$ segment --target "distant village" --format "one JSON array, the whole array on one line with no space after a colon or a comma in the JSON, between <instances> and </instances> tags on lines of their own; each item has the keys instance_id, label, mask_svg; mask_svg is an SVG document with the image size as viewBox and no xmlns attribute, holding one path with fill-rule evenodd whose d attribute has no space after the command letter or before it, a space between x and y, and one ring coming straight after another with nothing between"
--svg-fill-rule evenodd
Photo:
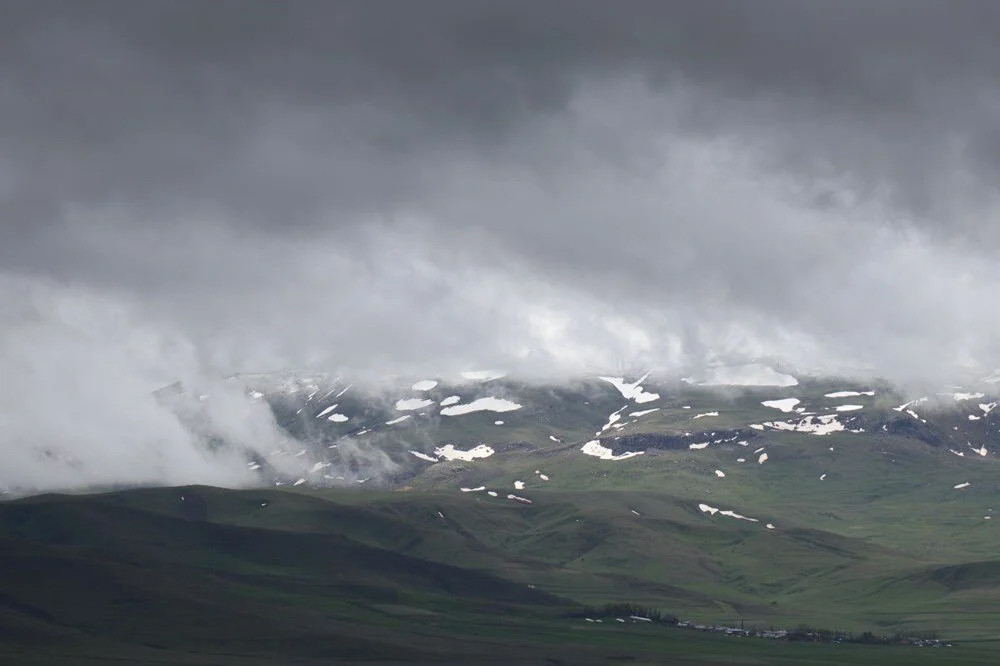
<instances>
[{"instance_id":1,"label":"distant village","mask_svg":"<svg viewBox=\"0 0 1000 666\"><path fill-rule=\"evenodd\" d=\"M858 634L814 628L803 624L794 630L749 628L723 625L707 625L682 620L660 611L631 604L609 604L600 609L585 608L584 621L594 623L604 623L605 618L620 623L660 623L683 629L716 633L739 637L819 643L850 643L896 645L937 648L952 647L952 643L943 641L932 635L922 635L908 636L901 634L890 636L877 635L869 631Z\"/></svg>"}]
</instances>

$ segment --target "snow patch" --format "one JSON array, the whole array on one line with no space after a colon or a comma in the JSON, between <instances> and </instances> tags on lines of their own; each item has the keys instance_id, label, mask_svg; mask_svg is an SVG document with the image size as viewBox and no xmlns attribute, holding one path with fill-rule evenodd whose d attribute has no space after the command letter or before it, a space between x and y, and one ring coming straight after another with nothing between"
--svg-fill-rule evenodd
<instances>
[{"instance_id":1,"label":"snow patch","mask_svg":"<svg viewBox=\"0 0 1000 666\"><path fill-rule=\"evenodd\" d=\"M434 463L438 462L438 458L428 455L418 451L410 450L409 452L414 456L421 459L429 462Z\"/></svg>"},{"instance_id":2,"label":"snow patch","mask_svg":"<svg viewBox=\"0 0 1000 666\"><path fill-rule=\"evenodd\" d=\"M963 482L965 483L961 483L954 486L954 489L962 489L970 486L971 484L968 482Z\"/></svg>"},{"instance_id":3,"label":"snow patch","mask_svg":"<svg viewBox=\"0 0 1000 666\"><path fill-rule=\"evenodd\" d=\"M660 408L651 408L653 409L642 410L638 411L630 412L629 416L636 417L640 417L660 410Z\"/></svg>"},{"instance_id":4,"label":"snow patch","mask_svg":"<svg viewBox=\"0 0 1000 666\"><path fill-rule=\"evenodd\" d=\"M622 460L644 454L644 451L632 452L627 452L617 455L613 454L612 449L602 446L598 440L592 440L581 446L581 450L584 454L596 457L602 460Z\"/></svg>"},{"instance_id":5,"label":"snow patch","mask_svg":"<svg viewBox=\"0 0 1000 666\"><path fill-rule=\"evenodd\" d=\"M434 452L438 457L448 460L462 460L468 462L478 459L485 458L492 456L495 452L493 448L485 444L481 444L467 451L456 449L451 443L444 446L436 448Z\"/></svg>"},{"instance_id":6,"label":"snow patch","mask_svg":"<svg viewBox=\"0 0 1000 666\"><path fill-rule=\"evenodd\" d=\"M647 373L633 383L626 383L624 378L599 376L598 378L613 385L627 400L633 400L638 404L650 402L659 399L659 394L644 391L641 383L648 378L649 373Z\"/></svg>"},{"instance_id":7,"label":"snow patch","mask_svg":"<svg viewBox=\"0 0 1000 666\"><path fill-rule=\"evenodd\" d=\"M447 416L453 416L462 415L479 411L484 411L505 412L520 409L521 405L505 399L501 399L493 397L486 397L477 399L470 403L457 405L446 407L441 410L441 414Z\"/></svg>"},{"instance_id":8,"label":"snow patch","mask_svg":"<svg viewBox=\"0 0 1000 666\"><path fill-rule=\"evenodd\" d=\"M845 430L845 426L837 420L837 415L814 416L809 416L804 418L797 422L765 422L763 426L782 431L801 432L810 433L816 435L827 435L831 433Z\"/></svg>"},{"instance_id":9,"label":"snow patch","mask_svg":"<svg viewBox=\"0 0 1000 666\"><path fill-rule=\"evenodd\" d=\"M774 408L787 413L793 411L796 405L797 405L801 402L798 398L788 398L784 399L780 399L764 401L760 404L764 406Z\"/></svg>"},{"instance_id":10,"label":"snow patch","mask_svg":"<svg viewBox=\"0 0 1000 666\"><path fill-rule=\"evenodd\" d=\"M875 396L875 391L864 391L860 392L856 391L839 391L836 392L825 394L825 397L830 398L841 398L865 396Z\"/></svg>"},{"instance_id":11,"label":"snow patch","mask_svg":"<svg viewBox=\"0 0 1000 666\"><path fill-rule=\"evenodd\" d=\"M457 403L461 400L460 396L454 395L443 399L440 403L441 406L447 406L452 405Z\"/></svg>"},{"instance_id":12,"label":"snow patch","mask_svg":"<svg viewBox=\"0 0 1000 666\"><path fill-rule=\"evenodd\" d=\"M430 390L437 386L438 382L434 380L420 380L413 384L411 388L416 391L425 391Z\"/></svg>"},{"instance_id":13,"label":"snow patch","mask_svg":"<svg viewBox=\"0 0 1000 666\"><path fill-rule=\"evenodd\" d=\"M864 408L864 405L847 404L843 404L845 405L840 405L835 408L837 412L843 412L860 410Z\"/></svg>"},{"instance_id":14,"label":"snow patch","mask_svg":"<svg viewBox=\"0 0 1000 666\"><path fill-rule=\"evenodd\" d=\"M601 429L597 434L606 430L613 426L621 417L621 412L626 409L627 405L609 415L608 421Z\"/></svg>"},{"instance_id":15,"label":"snow patch","mask_svg":"<svg viewBox=\"0 0 1000 666\"><path fill-rule=\"evenodd\" d=\"M404 399L398 400L395 404L395 409L399 411L411 411L423 408L433 404L433 401L419 398L412 398L410 399Z\"/></svg>"}]
</instances>

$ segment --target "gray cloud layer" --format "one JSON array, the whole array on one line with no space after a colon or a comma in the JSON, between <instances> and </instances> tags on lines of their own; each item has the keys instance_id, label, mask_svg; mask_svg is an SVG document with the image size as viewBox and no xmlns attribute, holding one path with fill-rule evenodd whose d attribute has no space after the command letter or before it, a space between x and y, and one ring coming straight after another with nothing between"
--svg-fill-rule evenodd
<instances>
[{"instance_id":1,"label":"gray cloud layer","mask_svg":"<svg viewBox=\"0 0 1000 666\"><path fill-rule=\"evenodd\" d=\"M0 27L0 262L5 385L64 386L108 397L89 422L127 440L136 429L107 419L112 403L183 375L200 378L291 365L345 368L378 374L454 370L482 362L546 374L645 364L671 370L727 358L773 356L805 371L854 368L900 380L944 380L963 368L1000 366L996 224L1000 102L1000 7L988 2L484 2L60 2L7 3ZM0 447L21 448L30 436L30 392L12 391L0 408ZM161 340L138 353L120 339ZM84 314L66 324L68 303Z\"/></svg>"}]
</instances>

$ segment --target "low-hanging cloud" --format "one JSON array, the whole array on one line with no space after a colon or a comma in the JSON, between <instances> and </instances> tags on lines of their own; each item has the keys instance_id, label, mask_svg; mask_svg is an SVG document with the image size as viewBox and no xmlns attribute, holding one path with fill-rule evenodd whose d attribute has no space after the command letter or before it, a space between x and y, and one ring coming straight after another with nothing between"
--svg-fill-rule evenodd
<instances>
[{"instance_id":1,"label":"low-hanging cloud","mask_svg":"<svg viewBox=\"0 0 1000 666\"><path fill-rule=\"evenodd\" d=\"M864 373L902 382L943 383L1000 366L997 241L997 128L995 8L934 3L543 3L511 2L342 3L52 2L20 6L0 28L0 296L2 302L0 444L6 460L0 484L204 481L239 485L251 479L236 449L208 450L177 415L156 402L150 391L177 381L213 394L211 428L255 452L277 447L283 436L265 409L212 383L232 374L292 367L343 371L373 381L490 366L544 379L647 366L675 374L714 363L766 358L802 373Z\"/></svg>"}]
</instances>

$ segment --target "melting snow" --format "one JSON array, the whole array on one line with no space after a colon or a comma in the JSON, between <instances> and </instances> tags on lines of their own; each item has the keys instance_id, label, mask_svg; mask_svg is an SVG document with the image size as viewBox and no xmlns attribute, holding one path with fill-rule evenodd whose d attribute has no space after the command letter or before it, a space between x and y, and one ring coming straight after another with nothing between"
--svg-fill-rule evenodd
<instances>
[{"instance_id":1,"label":"melting snow","mask_svg":"<svg viewBox=\"0 0 1000 666\"><path fill-rule=\"evenodd\" d=\"M632 400L639 404L653 401L659 399L659 394L644 391L641 384L650 375L647 373L633 383L626 383L623 377L610 377L600 376L599 379L612 384L627 400Z\"/></svg>"},{"instance_id":2,"label":"melting snow","mask_svg":"<svg viewBox=\"0 0 1000 666\"><path fill-rule=\"evenodd\" d=\"M730 510L719 511L719 514L725 516L733 518L738 519L744 520L752 522L759 522L759 519L750 518L734 512Z\"/></svg>"},{"instance_id":3,"label":"melting snow","mask_svg":"<svg viewBox=\"0 0 1000 666\"><path fill-rule=\"evenodd\" d=\"M419 398L412 398L410 399L403 399L399 400L394 404L397 411L411 411L423 408L433 404L433 401Z\"/></svg>"},{"instance_id":4,"label":"melting snow","mask_svg":"<svg viewBox=\"0 0 1000 666\"><path fill-rule=\"evenodd\" d=\"M503 425L505 421L501 420L496 420L495 422L494 420L494 425Z\"/></svg>"},{"instance_id":5,"label":"melting snow","mask_svg":"<svg viewBox=\"0 0 1000 666\"><path fill-rule=\"evenodd\" d=\"M697 419L704 417L713 417L719 415L719 411L710 412L698 414L693 417L692 416L692 420Z\"/></svg>"},{"instance_id":6,"label":"melting snow","mask_svg":"<svg viewBox=\"0 0 1000 666\"><path fill-rule=\"evenodd\" d=\"M320 418L333 411L339 404L334 404L322 410L319 414L317 414L316 418Z\"/></svg>"},{"instance_id":7,"label":"melting snow","mask_svg":"<svg viewBox=\"0 0 1000 666\"><path fill-rule=\"evenodd\" d=\"M593 440L588 442L581 447L581 451L586 454L604 460L621 460L644 454L644 451L634 452L625 452L618 455L614 455L612 449L602 446L598 440Z\"/></svg>"},{"instance_id":8,"label":"melting snow","mask_svg":"<svg viewBox=\"0 0 1000 666\"><path fill-rule=\"evenodd\" d=\"M493 397L480 398L464 405L457 405L446 407L441 410L441 414L447 416L453 416L466 414L479 411L484 411L505 412L520 409L521 405L505 399L501 399Z\"/></svg>"},{"instance_id":9,"label":"melting snow","mask_svg":"<svg viewBox=\"0 0 1000 666\"><path fill-rule=\"evenodd\" d=\"M778 430L800 432L805 432L817 435L826 435L831 433L845 430L844 426L837 420L837 415L825 415L823 416L808 416L797 422L767 422L762 425Z\"/></svg>"},{"instance_id":10,"label":"melting snow","mask_svg":"<svg viewBox=\"0 0 1000 666\"><path fill-rule=\"evenodd\" d=\"M407 419L411 418L411 415L404 415L386 422L384 423L387 425L392 425L400 423L407 420Z\"/></svg>"},{"instance_id":11,"label":"melting snow","mask_svg":"<svg viewBox=\"0 0 1000 666\"><path fill-rule=\"evenodd\" d=\"M826 475L825 473L823 474L819 477L819 480L823 481L824 479L825 481Z\"/></svg>"},{"instance_id":12,"label":"melting snow","mask_svg":"<svg viewBox=\"0 0 1000 666\"><path fill-rule=\"evenodd\" d=\"M703 503L698 505L698 508L703 512L712 515L718 514L724 516L732 518L744 520L752 522L760 522L756 519L747 517L730 510L721 510Z\"/></svg>"},{"instance_id":13,"label":"melting snow","mask_svg":"<svg viewBox=\"0 0 1000 666\"><path fill-rule=\"evenodd\" d=\"M720 470L715 470L715 475L720 478L724 478L726 476L725 473Z\"/></svg>"},{"instance_id":14,"label":"melting snow","mask_svg":"<svg viewBox=\"0 0 1000 666\"><path fill-rule=\"evenodd\" d=\"M774 525L770 523L767 523L766 526L767 529L775 529Z\"/></svg>"},{"instance_id":15,"label":"melting snow","mask_svg":"<svg viewBox=\"0 0 1000 666\"><path fill-rule=\"evenodd\" d=\"M487 491L487 493L489 496L496 497L498 496L497 492L493 491Z\"/></svg>"},{"instance_id":16,"label":"melting snow","mask_svg":"<svg viewBox=\"0 0 1000 666\"><path fill-rule=\"evenodd\" d=\"M689 449L698 450L707 448L710 443L706 441L701 443L693 443L689 445Z\"/></svg>"},{"instance_id":17,"label":"melting snow","mask_svg":"<svg viewBox=\"0 0 1000 666\"><path fill-rule=\"evenodd\" d=\"M464 493L471 492L479 492L485 490L485 486L479 486L474 488L460 487L460 491Z\"/></svg>"},{"instance_id":18,"label":"melting snow","mask_svg":"<svg viewBox=\"0 0 1000 666\"><path fill-rule=\"evenodd\" d=\"M525 486L525 482L519 480L515 480L517 481L514 481L514 488L517 490L523 490Z\"/></svg>"},{"instance_id":19,"label":"melting snow","mask_svg":"<svg viewBox=\"0 0 1000 666\"><path fill-rule=\"evenodd\" d=\"M438 382L434 380L420 380L412 385L412 390L419 391L426 391L432 389L437 386Z\"/></svg>"},{"instance_id":20,"label":"melting snow","mask_svg":"<svg viewBox=\"0 0 1000 666\"><path fill-rule=\"evenodd\" d=\"M604 431L608 429L618 421L621 417L621 412L628 406L626 405L609 415L608 421L601 429L597 434Z\"/></svg>"},{"instance_id":21,"label":"melting snow","mask_svg":"<svg viewBox=\"0 0 1000 666\"><path fill-rule=\"evenodd\" d=\"M856 391L840 391L826 394L825 397L830 398L840 398L864 396L874 396L875 392L873 391L864 391L860 392Z\"/></svg>"},{"instance_id":22,"label":"melting snow","mask_svg":"<svg viewBox=\"0 0 1000 666\"><path fill-rule=\"evenodd\" d=\"M449 444L442 447L436 448L434 452L436 456L442 457L449 461L458 459L463 461L470 462L476 459L492 456L495 452L493 448L485 444L481 444L467 451L456 449L453 445Z\"/></svg>"},{"instance_id":23,"label":"melting snow","mask_svg":"<svg viewBox=\"0 0 1000 666\"><path fill-rule=\"evenodd\" d=\"M993 409L997 407L998 403L996 401L991 403L980 403L978 406L984 413L988 415Z\"/></svg>"},{"instance_id":24,"label":"melting snow","mask_svg":"<svg viewBox=\"0 0 1000 666\"><path fill-rule=\"evenodd\" d=\"M460 396L454 395L443 399L440 403L441 406L447 406L452 405L457 403L461 400Z\"/></svg>"},{"instance_id":25,"label":"melting snow","mask_svg":"<svg viewBox=\"0 0 1000 666\"><path fill-rule=\"evenodd\" d=\"M971 484L968 482L963 482L965 483L961 483L954 486L954 489L962 489L970 486Z\"/></svg>"},{"instance_id":26,"label":"melting snow","mask_svg":"<svg viewBox=\"0 0 1000 666\"><path fill-rule=\"evenodd\" d=\"M780 399L764 401L760 404L764 406L777 409L783 412L792 412L794 409L801 401L797 398L787 398L785 399Z\"/></svg>"},{"instance_id":27,"label":"melting snow","mask_svg":"<svg viewBox=\"0 0 1000 666\"><path fill-rule=\"evenodd\" d=\"M640 417L647 414L652 413L659 410L661 408L654 408L650 409L631 412L629 415L633 417Z\"/></svg>"},{"instance_id":28,"label":"melting snow","mask_svg":"<svg viewBox=\"0 0 1000 666\"><path fill-rule=\"evenodd\" d=\"M854 411L864 409L863 405L845 404L836 407L836 411L841 412Z\"/></svg>"},{"instance_id":29,"label":"melting snow","mask_svg":"<svg viewBox=\"0 0 1000 666\"><path fill-rule=\"evenodd\" d=\"M425 454L421 452L410 450L409 452L416 457L426 461L434 463L438 462L438 458Z\"/></svg>"},{"instance_id":30,"label":"melting snow","mask_svg":"<svg viewBox=\"0 0 1000 666\"><path fill-rule=\"evenodd\" d=\"M348 421L350 419L346 415L338 413L334 413L328 417L328 421L340 423Z\"/></svg>"},{"instance_id":31,"label":"melting snow","mask_svg":"<svg viewBox=\"0 0 1000 666\"><path fill-rule=\"evenodd\" d=\"M508 494L507 499L516 501L528 504L532 504L532 501L523 497L518 496L513 494Z\"/></svg>"},{"instance_id":32,"label":"melting snow","mask_svg":"<svg viewBox=\"0 0 1000 666\"><path fill-rule=\"evenodd\" d=\"M985 394L981 393L952 393L954 400L959 401L974 399L979 399L985 397Z\"/></svg>"},{"instance_id":33,"label":"melting snow","mask_svg":"<svg viewBox=\"0 0 1000 666\"><path fill-rule=\"evenodd\" d=\"M557 443L561 443L561 440L556 437L552 435L549 435L549 439L552 441Z\"/></svg>"},{"instance_id":34,"label":"melting snow","mask_svg":"<svg viewBox=\"0 0 1000 666\"><path fill-rule=\"evenodd\" d=\"M641 514L635 510L633 508L630 512L637 516L641 516Z\"/></svg>"},{"instance_id":35,"label":"melting snow","mask_svg":"<svg viewBox=\"0 0 1000 666\"><path fill-rule=\"evenodd\" d=\"M294 482L293 486L298 486L305 483L307 481L303 478L301 478Z\"/></svg>"},{"instance_id":36,"label":"melting snow","mask_svg":"<svg viewBox=\"0 0 1000 666\"><path fill-rule=\"evenodd\" d=\"M926 397L922 397L917 399L913 400L896 407L891 408L895 411L901 412L912 406L920 404L927 401L929 399Z\"/></svg>"},{"instance_id":37,"label":"melting snow","mask_svg":"<svg viewBox=\"0 0 1000 666\"><path fill-rule=\"evenodd\" d=\"M761 453L758 459L758 464L762 464L768 460L768 455L765 451L765 453Z\"/></svg>"},{"instance_id":38,"label":"melting snow","mask_svg":"<svg viewBox=\"0 0 1000 666\"><path fill-rule=\"evenodd\" d=\"M318 471L327 467L330 467L332 463L326 462L317 462L310 468L309 473L314 473Z\"/></svg>"}]
</instances>

